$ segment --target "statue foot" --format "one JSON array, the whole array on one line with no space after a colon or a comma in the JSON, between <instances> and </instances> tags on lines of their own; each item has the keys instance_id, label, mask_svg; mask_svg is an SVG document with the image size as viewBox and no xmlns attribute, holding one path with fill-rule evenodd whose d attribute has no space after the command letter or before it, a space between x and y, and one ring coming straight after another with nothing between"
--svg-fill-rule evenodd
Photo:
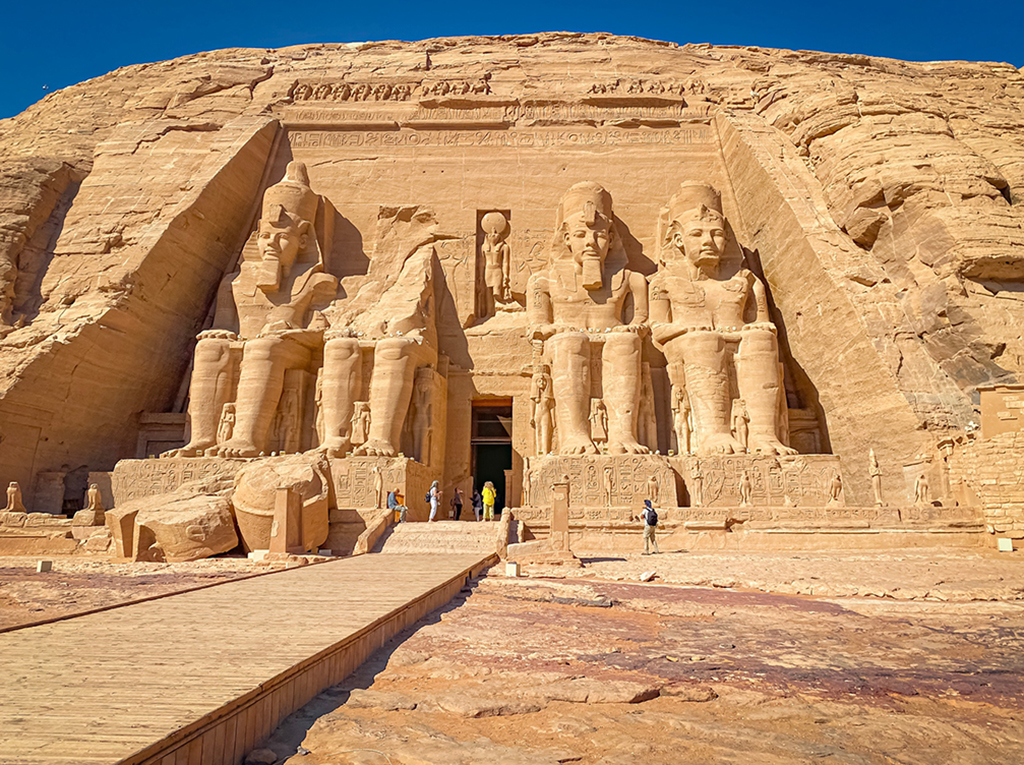
<instances>
[{"instance_id":1,"label":"statue foot","mask_svg":"<svg viewBox=\"0 0 1024 765\"><path fill-rule=\"evenodd\" d=\"M599 450L589 439L581 438L574 440L570 440L561 448L559 453L563 455L575 455L598 454Z\"/></svg>"},{"instance_id":2,"label":"statue foot","mask_svg":"<svg viewBox=\"0 0 1024 765\"><path fill-rule=\"evenodd\" d=\"M396 455L396 450L391 444L381 439L371 439L358 447L354 450L354 454L358 456L370 456L393 457Z\"/></svg>"},{"instance_id":3,"label":"statue foot","mask_svg":"<svg viewBox=\"0 0 1024 765\"><path fill-rule=\"evenodd\" d=\"M737 454L742 454L746 452L741 443L730 434L726 433L719 433L710 435L705 438L700 450L702 456Z\"/></svg>"},{"instance_id":4,"label":"statue foot","mask_svg":"<svg viewBox=\"0 0 1024 765\"><path fill-rule=\"evenodd\" d=\"M218 455L222 457L229 457L240 458L255 457L259 455L259 451L254 444L240 439L233 438L218 447L217 451Z\"/></svg>"},{"instance_id":5,"label":"statue foot","mask_svg":"<svg viewBox=\"0 0 1024 765\"><path fill-rule=\"evenodd\" d=\"M783 444L776 438L769 436L758 437L751 435L749 439L749 449L751 453L760 455L777 456L784 456L797 454L796 450Z\"/></svg>"},{"instance_id":6,"label":"statue foot","mask_svg":"<svg viewBox=\"0 0 1024 765\"><path fill-rule=\"evenodd\" d=\"M634 440L609 442L608 447L608 454L620 455L625 454L650 454L650 449Z\"/></svg>"},{"instance_id":7,"label":"statue foot","mask_svg":"<svg viewBox=\"0 0 1024 765\"><path fill-rule=\"evenodd\" d=\"M345 437L334 437L326 439L316 450L326 453L329 458L340 458L345 456L348 452L352 451L352 447L350 439Z\"/></svg>"},{"instance_id":8,"label":"statue foot","mask_svg":"<svg viewBox=\"0 0 1024 765\"><path fill-rule=\"evenodd\" d=\"M201 450L205 453L210 449L216 445L212 442L198 441L193 441L183 447L166 451L160 454L161 457L195 457L197 454L197 450Z\"/></svg>"}]
</instances>

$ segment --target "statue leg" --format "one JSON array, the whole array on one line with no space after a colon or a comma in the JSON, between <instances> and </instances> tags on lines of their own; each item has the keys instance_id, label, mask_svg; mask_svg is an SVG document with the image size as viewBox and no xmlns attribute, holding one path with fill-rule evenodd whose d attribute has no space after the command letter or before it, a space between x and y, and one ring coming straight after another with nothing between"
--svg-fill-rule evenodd
<instances>
[{"instance_id":1,"label":"statue leg","mask_svg":"<svg viewBox=\"0 0 1024 765\"><path fill-rule=\"evenodd\" d=\"M795 454L796 450L786 446L779 440L777 433L779 406L779 397L782 393L779 370L777 341L773 332L763 329L751 329L743 331L736 363L739 392L746 404L749 420L748 443L750 453L777 455Z\"/></svg>"},{"instance_id":2,"label":"statue leg","mask_svg":"<svg viewBox=\"0 0 1024 765\"><path fill-rule=\"evenodd\" d=\"M199 339L195 350L192 375L190 383L188 414L191 428L190 442L182 448L166 452L166 456L195 456L197 450L212 449L217 443L217 433L224 404L232 401L236 357L231 348L231 341L220 336Z\"/></svg>"},{"instance_id":3,"label":"statue leg","mask_svg":"<svg viewBox=\"0 0 1024 765\"><path fill-rule=\"evenodd\" d=\"M590 367L590 340L585 334L578 332L563 332L555 335L547 341L552 354L552 387L555 403L555 416L561 454L597 454L598 450L591 440L589 419L591 382Z\"/></svg>"},{"instance_id":4,"label":"statue leg","mask_svg":"<svg viewBox=\"0 0 1024 765\"><path fill-rule=\"evenodd\" d=\"M218 445L218 455L228 457L249 457L256 456L265 449L268 435L284 386L285 369L305 367L310 363L310 352L296 342L280 337L263 337L248 341L244 346L236 405L236 422L233 436L228 442Z\"/></svg>"},{"instance_id":5,"label":"statue leg","mask_svg":"<svg viewBox=\"0 0 1024 765\"><path fill-rule=\"evenodd\" d=\"M694 418L694 432L697 442L696 453L702 455L743 453L742 447L731 434L730 419L731 399L727 367L728 359L725 341L718 333L705 331L688 332L672 341L666 347L666 355L670 363L682 361L688 396Z\"/></svg>"},{"instance_id":6,"label":"statue leg","mask_svg":"<svg viewBox=\"0 0 1024 765\"><path fill-rule=\"evenodd\" d=\"M360 455L393 457L398 453L402 428L409 410L414 384L415 369L421 361L427 360L425 349L413 340L402 338L388 338L378 341L375 350L370 392L370 428L368 440L356 449L355 453Z\"/></svg>"},{"instance_id":7,"label":"statue leg","mask_svg":"<svg viewBox=\"0 0 1024 765\"><path fill-rule=\"evenodd\" d=\"M327 340L324 347L322 395L322 409L324 421L324 441L320 446L332 457L342 456L351 449L352 420L354 404L360 393L362 378L361 352L358 339L350 337L332 337Z\"/></svg>"},{"instance_id":8,"label":"statue leg","mask_svg":"<svg viewBox=\"0 0 1024 765\"><path fill-rule=\"evenodd\" d=\"M604 400L608 415L608 454L620 454L629 453L640 454L649 452L648 448L640 444L637 439L641 368L641 341L637 334L630 332L619 332L606 334L602 358Z\"/></svg>"}]
</instances>

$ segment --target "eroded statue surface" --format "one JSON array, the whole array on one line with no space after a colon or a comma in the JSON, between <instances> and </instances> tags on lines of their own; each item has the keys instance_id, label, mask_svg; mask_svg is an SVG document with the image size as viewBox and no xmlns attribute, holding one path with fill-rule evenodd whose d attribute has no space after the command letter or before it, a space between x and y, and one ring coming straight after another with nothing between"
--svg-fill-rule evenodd
<instances>
[{"instance_id":1,"label":"eroded statue surface","mask_svg":"<svg viewBox=\"0 0 1024 765\"><path fill-rule=\"evenodd\" d=\"M796 453L778 438L785 410L776 329L769 318L765 286L747 267L742 251L734 242L722 210L720 193L706 184L687 182L673 195L662 215L661 264L651 281L651 325L654 342L665 353L673 391L682 390L692 412L697 455L745 453L780 455Z\"/></svg>"}]
</instances>

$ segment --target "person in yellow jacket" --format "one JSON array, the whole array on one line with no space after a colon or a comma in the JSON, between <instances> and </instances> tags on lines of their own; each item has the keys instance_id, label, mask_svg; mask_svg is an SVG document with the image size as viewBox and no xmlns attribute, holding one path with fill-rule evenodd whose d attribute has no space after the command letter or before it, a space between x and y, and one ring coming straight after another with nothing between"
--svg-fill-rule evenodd
<instances>
[{"instance_id":1,"label":"person in yellow jacket","mask_svg":"<svg viewBox=\"0 0 1024 765\"><path fill-rule=\"evenodd\" d=\"M490 521L494 519L494 505L496 496L496 492L492 481L485 482L482 494L484 512L483 516L484 521Z\"/></svg>"}]
</instances>

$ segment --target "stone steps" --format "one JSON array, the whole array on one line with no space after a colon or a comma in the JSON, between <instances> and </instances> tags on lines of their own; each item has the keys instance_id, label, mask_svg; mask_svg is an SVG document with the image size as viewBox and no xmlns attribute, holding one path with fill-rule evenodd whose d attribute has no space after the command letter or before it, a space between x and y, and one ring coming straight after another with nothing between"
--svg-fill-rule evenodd
<instances>
[{"instance_id":1,"label":"stone steps","mask_svg":"<svg viewBox=\"0 0 1024 765\"><path fill-rule=\"evenodd\" d=\"M434 523L418 522L410 522L396 525L384 539L378 551L385 554L430 553L448 554L457 553L494 553L497 548L498 523L484 523L456 521L439 521Z\"/></svg>"}]
</instances>

